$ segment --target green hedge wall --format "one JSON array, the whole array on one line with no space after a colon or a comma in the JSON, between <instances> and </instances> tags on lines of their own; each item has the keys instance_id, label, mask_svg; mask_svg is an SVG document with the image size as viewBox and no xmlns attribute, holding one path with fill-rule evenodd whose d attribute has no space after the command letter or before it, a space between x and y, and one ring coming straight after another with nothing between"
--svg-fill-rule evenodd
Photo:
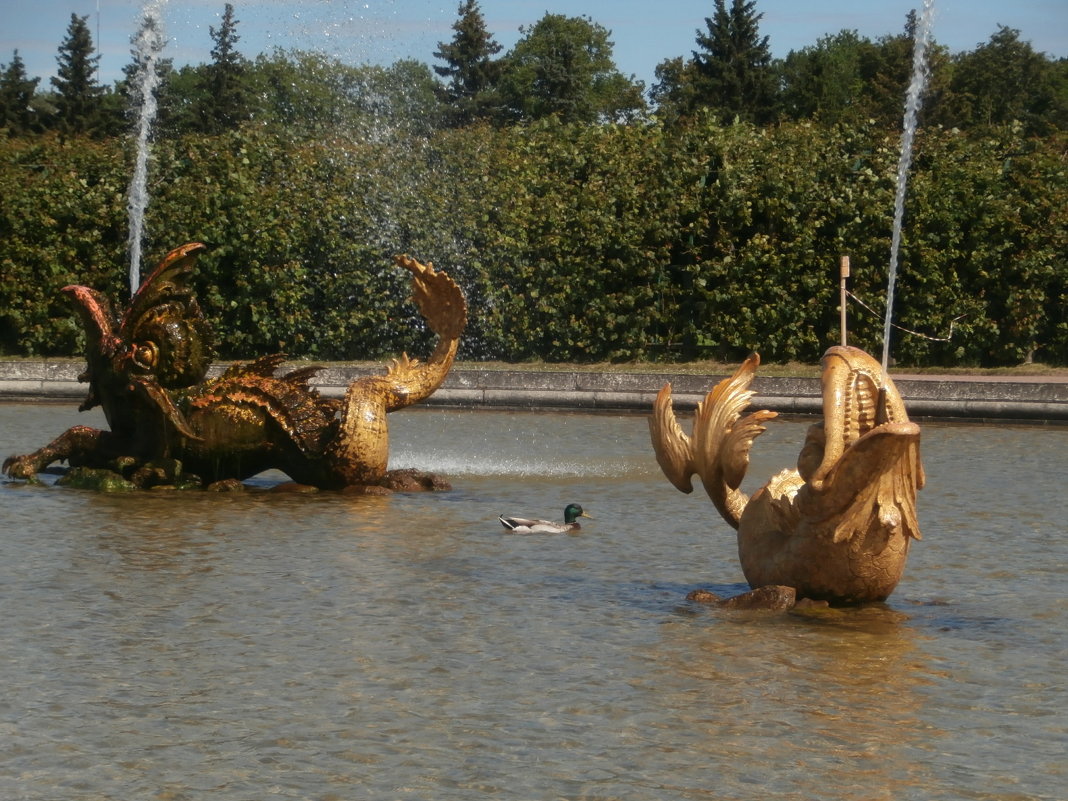
<instances>
[{"instance_id":1,"label":"green hedge wall","mask_svg":"<svg viewBox=\"0 0 1068 801\"><path fill-rule=\"evenodd\" d=\"M144 272L168 249L191 240L210 245L197 276L198 297L215 326L221 358L247 358L276 350L311 359L377 359L400 351L423 355L431 338L408 299L406 277L390 263L393 253L406 252L451 271L467 292L472 317L460 356L469 359L575 361L736 358L755 348L768 361L815 361L838 337L838 260L845 253L852 258L852 291L874 310L849 304L851 341L880 354L899 138L875 129L830 128L804 123L764 129L701 120L687 126L568 126L550 121L509 129L467 128L420 138L396 137L295 141L281 132L255 127L221 136L162 140L153 147ZM894 321L929 338L895 330L890 351L900 365L993 366L1028 360L1068 365L1068 182L1065 178L1065 136L1028 140L1012 127L977 133L922 129L909 182ZM125 203L132 156L125 141L0 138L0 353L7 355L76 355L81 350L79 325L56 293L67 283L88 284L123 303L128 298Z\"/></svg>"}]
</instances>

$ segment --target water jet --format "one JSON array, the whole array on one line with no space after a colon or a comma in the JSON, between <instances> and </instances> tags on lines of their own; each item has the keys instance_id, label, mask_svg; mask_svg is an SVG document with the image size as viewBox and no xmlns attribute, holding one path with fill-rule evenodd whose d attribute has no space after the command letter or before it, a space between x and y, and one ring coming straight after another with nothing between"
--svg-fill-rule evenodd
<instances>
[{"instance_id":1,"label":"water jet","mask_svg":"<svg viewBox=\"0 0 1068 801\"><path fill-rule=\"evenodd\" d=\"M147 183L148 179L149 144L158 109L156 92L160 83L159 58L166 44L163 28L163 10L168 0L150 0L144 6L142 20L135 41L135 48L138 70L134 77L132 94L137 110L135 165L128 192L129 234L128 238L129 266L129 285L131 297L137 292L140 284L140 268L144 235L145 214L149 200Z\"/></svg>"}]
</instances>

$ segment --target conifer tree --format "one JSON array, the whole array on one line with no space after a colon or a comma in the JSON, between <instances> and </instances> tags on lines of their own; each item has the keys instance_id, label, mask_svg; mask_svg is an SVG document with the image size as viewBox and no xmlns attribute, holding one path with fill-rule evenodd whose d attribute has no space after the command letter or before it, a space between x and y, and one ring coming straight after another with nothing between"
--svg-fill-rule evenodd
<instances>
[{"instance_id":1,"label":"conifer tree","mask_svg":"<svg viewBox=\"0 0 1068 801\"><path fill-rule=\"evenodd\" d=\"M24 64L16 48L12 62L5 66L0 74L0 127L6 128L13 133L20 134L28 133L37 129L36 116L32 104L39 78L29 79Z\"/></svg>"},{"instance_id":2,"label":"conifer tree","mask_svg":"<svg viewBox=\"0 0 1068 801\"><path fill-rule=\"evenodd\" d=\"M445 62L446 66L434 66L434 73L449 80L443 91L444 99L453 106L452 118L455 124L464 125L478 119L490 117L497 103L495 91L500 72L500 63L492 59L502 48L486 29L484 18L477 0L465 0L458 8L458 20L452 25L455 34L451 42L441 43L433 56Z\"/></svg>"},{"instance_id":3,"label":"conifer tree","mask_svg":"<svg viewBox=\"0 0 1068 801\"><path fill-rule=\"evenodd\" d=\"M220 28L208 27L211 37L215 44L211 51L212 61L204 71L203 86L205 102L200 114L201 128L208 133L217 133L234 128L249 116L249 106L245 82L246 61L235 47L240 38L236 31L239 20L235 19L233 5L226 2Z\"/></svg>"},{"instance_id":4,"label":"conifer tree","mask_svg":"<svg viewBox=\"0 0 1068 801\"><path fill-rule=\"evenodd\" d=\"M154 16L146 16L131 41L134 46L131 51L132 61L123 68L124 78L120 88L129 108L138 108L144 99L139 94L142 88L141 84L148 70L154 70L158 77L156 93L158 99L163 94L159 89L173 72L173 60L159 58L166 45L166 40L160 27L158 18Z\"/></svg>"},{"instance_id":5,"label":"conifer tree","mask_svg":"<svg viewBox=\"0 0 1068 801\"><path fill-rule=\"evenodd\" d=\"M57 75L50 79L55 91L56 121L58 129L65 133L83 133L94 131L101 123L101 100L103 92L97 81L98 55L94 55L94 47L86 16L72 14L66 37L59 49Z\"/></svg>"},{"instance_id":6,"label":"conifer tree","mask_svg":"<svg viewBox=\"0 0 1068 801\"><path fill-rule=\"evenodd\" d=\"M725 0L715 0L715 15L706 19L707 33L698 30L696 41L700 49L693 52L699 102L718 111L724 123L736 119L762 124L771 121L775 112L775 82L767 36L759 37L759 22L763 15L755 12L756 0L734 0L728 11Z\"/></svg>"}]
</instances>

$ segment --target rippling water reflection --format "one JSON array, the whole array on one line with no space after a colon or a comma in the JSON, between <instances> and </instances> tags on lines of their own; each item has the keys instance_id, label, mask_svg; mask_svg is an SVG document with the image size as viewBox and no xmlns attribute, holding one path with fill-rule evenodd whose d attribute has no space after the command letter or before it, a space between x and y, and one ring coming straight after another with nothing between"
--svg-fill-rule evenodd
<instances>
[{"instance_id":1,"label":"rippling water reflection","mask_svg":"<svg viewBox=\"0 0 1068 801\"><path fill-rule=\"evenodd\" d=\"M658 474L642 417L426 411L393 416L394 463L440 470L453 476L453 493L369 498L272 494L109 495L8 483L0 485L0 602L5 613L0 661L0 797L25 799L471 799L753 799L1005 799L1064 798L1068 694L1062 674L1068 640L1064 484L1068 429L925 425L923 450L930 484L919 496L923 533L897 592L887 605L813 617L708 611L683 601L689 588L742 589L733 538L703 495L680 495ZM37 446L81 416L60 408L1 405L0 456ZM505 536L495 518L502 512L558 515L574 499L595 516L577 537ZM751 474L753 487L796 458L805 426L783 422L759 440Z\"/></svg>"}]
</instances>

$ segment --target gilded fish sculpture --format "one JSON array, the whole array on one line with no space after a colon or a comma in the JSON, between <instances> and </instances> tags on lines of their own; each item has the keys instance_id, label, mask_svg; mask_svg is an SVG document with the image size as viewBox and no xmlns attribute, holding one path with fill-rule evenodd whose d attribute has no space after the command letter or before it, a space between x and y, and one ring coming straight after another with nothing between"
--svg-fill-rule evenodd
<instances>
[{"instance_id":1,"label":"gilded fish sculpture","mask_svg":"<svg viewBox=\"0 0 1068 801\"><path fill-rule=\"evenodd\" d=\"M748 469L751 445L777 413L765 410L747 412L754 391L750 389L760 358L753 353L731 377L720 382L696 408L692 437L683 432L673 411L670 382L659 392L650 421L651 438L658 462L670 482L682 492L692 492L692 476L696 474L721 517L736 530L742 572L755 593L775 587L792 588L797 598L843 604L883 601L892 593L902 576L911 541L921 539L915 500L925 480L920 454L920 427L909 420L898 390L872 357L856 347L834 346L822 358L823 420L810 426L795 469L784 469L750 497L739 489Z\"/></svg>"},{"instance_id":2,"label":"gilded fish sculpture","mask_svg":"<svg viewBox=\"0 0 1068 801\"><path fill-rule=\"evenodd\" d=\"M381 375L364 376L351 382L343 398L324 398L308 383L320 367L306 367L275 375L285 356L278 354L231 366L215 379L206 379L213 354L211 330L190 287L190 277L205 245L191 242L170 252L137 291L121 318L115 317L105 296L85 286L66 286L61 292L73 302L85 328L87 369L80 377L90 388L80 410L101 406L110 430L77 425L34 453L7 458L2 469L10 477L32 480L54 462L67 461L72 467L115 472L133 486L208 485L220 487L270 469L282 470L296 483L326 489L354 488L369 492L447 488L445 480L416 470L389 471L387 414L427 398L441 385L454 360L468 311L463 293L448 275L407 256L397 256L395 264L411 273L412 298L439 341L426 363L402 355Z\"/></svg>"}]
</instances>

